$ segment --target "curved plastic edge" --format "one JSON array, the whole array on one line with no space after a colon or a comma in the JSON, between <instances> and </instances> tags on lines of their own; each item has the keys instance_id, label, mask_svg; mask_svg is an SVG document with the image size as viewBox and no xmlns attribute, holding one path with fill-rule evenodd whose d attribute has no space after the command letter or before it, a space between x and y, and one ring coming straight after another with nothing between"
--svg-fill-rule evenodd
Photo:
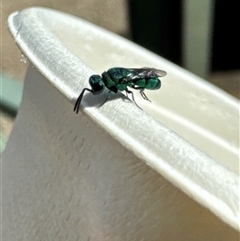
<instances>
[{"instance_id":1,"label":"curved plastic edge","mask_svg":"<svg viewBox=\"0 0 240 241\"><path fill-rule=\"evenodd\" d=\"M85 108L81 111L87 116L96 122L123 145L141 159L192 198L206 207L227 223L236 229L239 229L239 197L238 193L239 179L236 175L217 163L170 130L161 124L157 122L150 116L129 102L127 112L125 103L121 100L117 99L118 100L110 101L100 108ZM59 12L42 8L32 8L11 14L8 21L9 28L17 44L23 53L36 68L68 99L73 102L82 86L86 85L86 81L93 72L87 65L69 51L43 23L41 18L41 14L49 13L49 11L59 14ZM79 19L78 21L93 28L92 24L87 23ZM83 106L85 107L89 104L83 100ZM94 27L98 31L104 31L98 27ZM138 51L144 51L135 47L134 47ZM109 34L106 30L103 34ZM37 40L33 37L37 35Z\"/></svg>"}]
</instances>

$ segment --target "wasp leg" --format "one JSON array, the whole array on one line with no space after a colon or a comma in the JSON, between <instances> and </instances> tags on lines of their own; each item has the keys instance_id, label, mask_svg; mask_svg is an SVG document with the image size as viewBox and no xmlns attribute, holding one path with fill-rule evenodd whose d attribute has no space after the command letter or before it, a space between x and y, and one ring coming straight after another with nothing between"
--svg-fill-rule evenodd
<instances>
[{"instance_id":1,"label":"wasp leg","mask_svg":"<svg viewBox=\"0 0 240 241\"><path fill-rule=\"evenodd\" d=\"M112 91L110 90L108 93L108 95L106 99L102 104L97 107L99 107L103 106L109 99L110 97L110 95Z\"/></svg>"},{"instance_id":2,"label":"wasp leg","mask_svg":"<svg viewBox=\"0 0 240 241\"><path fill-rule=\"evenodd\" d=\"M144 92L144 89L140 90L140 93L144 100L146 100L150 102L151 102L148 98Z\"/></svg>"},{"instance_id":3,"label":"wasp leg","mask_svg":"<svg viewBox=\"0 0 240 241\"><path fill-rule=\"evenodd\" d=\"M138 108L142 109L136 102L134 98L134 96L133 92L129 90L126 88L125 92L126 90L126 94L131 94L132 96L132 100Z\"/></svg>"},{"instance_id":4,"label":"wasp leg","mask_svg":"<svg viewBox=\"0 0 240 241\"><path fill-rule=\"evenodd\" d=\"M131 87L137 90L140 90L140 93L143 99L151 102L148 98L144 92L145 89L141 87Z\"/></svg>"}]
</instances>

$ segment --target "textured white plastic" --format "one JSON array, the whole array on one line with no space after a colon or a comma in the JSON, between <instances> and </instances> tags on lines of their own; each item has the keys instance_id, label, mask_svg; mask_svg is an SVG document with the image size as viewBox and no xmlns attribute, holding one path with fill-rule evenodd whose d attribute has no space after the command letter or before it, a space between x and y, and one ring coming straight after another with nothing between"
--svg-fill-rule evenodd
<instances>
[{"instance_id":1,"label":"textured white plastic","mask_svg":"<svg viewBox=\"0 0 240 241\"><path fill-rule=\"evenodd\" d=\"M210 84L160 57L112 33L72 16L52 10L41 8L30 8L9 16L9 28L18 46L35 68L30 66L26 78L23 100L15 125L6 150L3 155L3 213L4 217L3 229L6 240L14 240L21 231L22 240L41 240L50 237L60 240L227 240L236 240L239 221L239 193L238 159L239 151L238 143L239 127L238 104L236 100ZM151 66L168 71L168 76L162 79L162 88L158 91L145 91L151 102L145 102L137 92L134 97L143 110L119 95L99 108L98 107L106 97L106 93L99 96L85 95L82 103L83 107L77 117L73 111L74 101L83 88L88 85L88 77L95 72L100 73L114 66L137 67Z\"/></svg>"}]
</instances>

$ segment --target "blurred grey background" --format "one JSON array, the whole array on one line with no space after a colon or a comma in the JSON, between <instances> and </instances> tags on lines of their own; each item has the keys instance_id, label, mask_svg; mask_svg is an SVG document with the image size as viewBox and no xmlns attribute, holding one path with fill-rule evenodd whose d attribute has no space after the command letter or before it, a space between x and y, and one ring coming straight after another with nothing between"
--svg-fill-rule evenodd
<instances>
[{"instance_id":1,"label":"blurred grey background","mask_svg":"<svg viewBox=\"0 0 240 241\"><path fill-rule=\"evenodd\" d=\"M141 45L200 76L204 78L223 89L239 99L240 66L239 55L239 45L240 41L237 28L240 1L227 0L181 0L177 1L167 0L153 0L149 1L141 0L64 0L60 1L48 0L23 0L19 1L9 0L2 0L1 9L1 71L1 98L0 102L1 110L1 140L0 153L4 148L12 127L21 99L23 87L23 82L27 67L23 60L21 53L15 44L8 30L7 21L8 16L13 12L18 11L29 7L38 6L56 9L77 16L125 37Z\"/></svg>"}]
</instances>

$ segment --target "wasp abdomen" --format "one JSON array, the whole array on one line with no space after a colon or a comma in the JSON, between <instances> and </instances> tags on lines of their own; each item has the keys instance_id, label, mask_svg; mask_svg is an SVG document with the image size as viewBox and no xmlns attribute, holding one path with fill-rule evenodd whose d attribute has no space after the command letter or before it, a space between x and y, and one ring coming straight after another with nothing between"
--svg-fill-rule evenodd
<instances>
[{"instance_id":1,"label":"wasp abdomen","mask_svg":"<svg viewBox=\"0 0 240 241\"><path fill-rule=\"evenodd\" d=\"M144 78L142 79L138 79L135 83L135 85L139 86L137 87L141 87L143 88L152 90L157 89L159 89L161 87L161 83L159 79L157 78Z\"/></svg>"}]
</instances>

